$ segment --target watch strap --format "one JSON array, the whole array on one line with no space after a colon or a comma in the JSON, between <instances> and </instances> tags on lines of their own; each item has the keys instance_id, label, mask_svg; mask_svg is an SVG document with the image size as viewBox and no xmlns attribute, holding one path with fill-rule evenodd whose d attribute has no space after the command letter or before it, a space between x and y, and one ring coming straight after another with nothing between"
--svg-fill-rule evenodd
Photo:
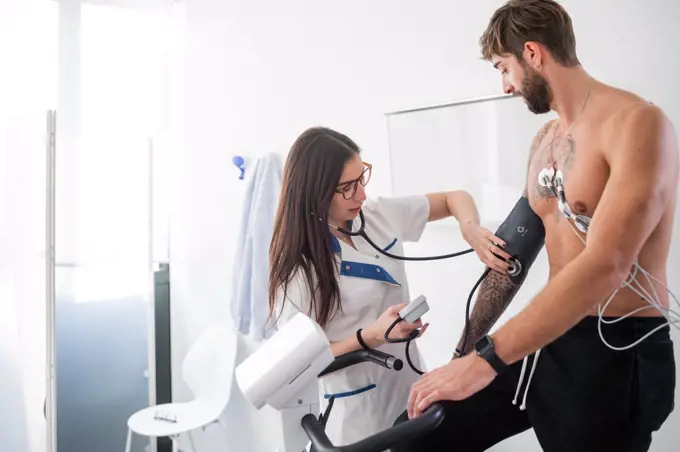
<instances>
[{"instance_id":1,"label":"watch strap","mask_svg":"<svg viewBox=\"0 0 680 452\"><path fill-rule=\"evenodd\" d=\"M508 368L507 364L502 361L497 355L495 351L493 343L490 337L486 335L486 337L482 339L486 339L486 343L484 347L480 349L479 347L477 350L477 354L488 362L497 374L501 374Z\"/></svg>"}]
</instances>

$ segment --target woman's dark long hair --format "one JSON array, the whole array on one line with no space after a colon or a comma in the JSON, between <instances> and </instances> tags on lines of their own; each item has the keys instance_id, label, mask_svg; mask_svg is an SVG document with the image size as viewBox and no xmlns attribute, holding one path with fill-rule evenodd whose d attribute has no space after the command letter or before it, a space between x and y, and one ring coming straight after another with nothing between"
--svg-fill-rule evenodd
<instances>
[{"instance_id":1,"label":"woman's dark long hair","mask_svg":"<svg viewBox=\"0 0 680 452\"><path fill-rule=\"evenodd\" d=\"M270 263L269 286L269 297L270 315L274 313L276 297L283 293L283 304L286 300L288 284L299 270L311 292L310 311L305 313L316 320L323 328L341 306L336 264L327 219L331 202L345 166L360 150L356 144L346 136L328 128L314 127L303 132L294 143L285 163L282 186L269 253Z\"/></svg>"}]
</instances>

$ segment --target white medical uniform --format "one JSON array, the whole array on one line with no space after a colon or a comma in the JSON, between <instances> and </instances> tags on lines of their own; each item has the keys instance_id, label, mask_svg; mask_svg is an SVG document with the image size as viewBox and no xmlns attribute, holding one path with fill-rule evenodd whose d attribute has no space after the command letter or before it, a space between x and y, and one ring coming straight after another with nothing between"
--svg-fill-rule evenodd
<instances>
[{"instance_id":1,"label":"white medical uniform","mask_svg":"<svg viewBox=\"0 0 680 452\"><path fill-rule=\"evenodd\" d=\"M400 371L390 370L373 363L361 363L319 379L321 412L325 411L329 398L334 395L335 399L326 427L326 432L334 445L339 446L355 442L391 427L398 416L406 409L411 386L420 376L411 369L405 358L405 343L381 345L378 349L400 358L405 364ZM330 342L337 342L355 336L357 329L369 326L390 306L411 301L403 261L388 258L377 251L361 237L353 237L355 249L333 237L340 275L339 285L342 310L337 312L324 329ZM403 255L403 242L418 241L427 223L430 211L428 199L424 195L393 198L377 198L364 203L365 231L374 243L393 254ZM280 307L274 314L280 314L278 325L292 318L297 312L310 313L310 293L302 275L297 275L288 286L287 299L282 313ZM410 344L409 355L416 368L424 371L415 341ZM353 231L359 230L359 219L350 224Z\"/></svg>"}]
</instances>

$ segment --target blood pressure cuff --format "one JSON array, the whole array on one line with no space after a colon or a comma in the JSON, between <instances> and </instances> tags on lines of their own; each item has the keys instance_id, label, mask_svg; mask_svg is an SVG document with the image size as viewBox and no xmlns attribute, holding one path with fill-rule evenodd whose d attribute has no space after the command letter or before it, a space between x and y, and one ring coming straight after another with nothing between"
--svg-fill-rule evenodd
<instances>
[{"instance_id":1,"label":"blood pressure cuff","mask_svg":"<svg viewBox=\"0 0 680 452\"><path fill-rule=\"evenodd\" d=\"M509 276L515 284L522 284L529 270L545 243L545 230L541 218L532 210L526 197L521 197L508 216L494 234L506 243L504 250L513 257L510 262L513 267L509 272Z\"/></svg>"}]
</instances>

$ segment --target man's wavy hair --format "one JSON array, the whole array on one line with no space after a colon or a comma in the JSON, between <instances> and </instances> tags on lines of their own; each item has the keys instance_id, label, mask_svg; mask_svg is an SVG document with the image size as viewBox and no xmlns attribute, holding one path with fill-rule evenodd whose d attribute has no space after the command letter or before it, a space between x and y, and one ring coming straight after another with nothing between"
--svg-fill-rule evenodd
<instances>
[{"instance_id":1,"label":"man's wavy hair","mask_svg":"<svg viewBox=\"0 0 680 452\"><path fill-rule=\"evenodd\" d=\"M487 61L491 60L493 56L513 55L521 62L525 43L531 41L541 44L549 50L554 60L563 66L570 67L580 64L576 54L575 38L571 18L562 6L554 0L509 0L506 4L497 9L490 20L486 29L480 39L482 58Z\"/></svg>"}]
</instances>

